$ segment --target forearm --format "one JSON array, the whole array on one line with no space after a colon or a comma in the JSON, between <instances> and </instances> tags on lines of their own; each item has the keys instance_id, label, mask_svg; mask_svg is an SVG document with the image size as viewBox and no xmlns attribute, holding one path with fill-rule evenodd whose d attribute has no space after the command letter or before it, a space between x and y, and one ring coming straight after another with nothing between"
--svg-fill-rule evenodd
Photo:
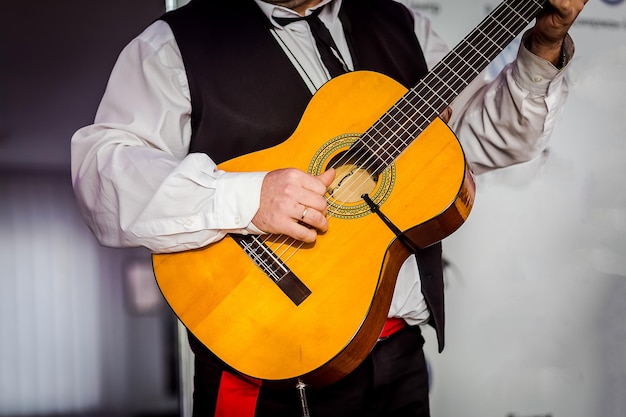
<instances>
[{"instance_id":1,"label":"forearm","mask_svg":"<svg viewBox=\"0 0 626 417\"><path fill-rule=\"evenodd\" d=\"M217 170L214 164L206 155L198 154L189 155L181 161L159 150L141 146L133 146L118 132L100 130L93 127L76 133L73 143L73 184L78 201L87 223L102 245L116 247L144 246L156 252L170 252L200 247L220 239L229 231L245 233L258 204L258 191L263 177L263 173L231 174ZM107 136L117 139L107 140Z\"/></svg>"}]
</instances>

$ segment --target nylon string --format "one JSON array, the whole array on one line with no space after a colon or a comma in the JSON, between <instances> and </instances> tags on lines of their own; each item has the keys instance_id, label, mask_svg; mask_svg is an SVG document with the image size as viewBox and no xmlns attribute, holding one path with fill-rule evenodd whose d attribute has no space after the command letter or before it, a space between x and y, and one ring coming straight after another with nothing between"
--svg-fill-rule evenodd
<instances>
[{"instance_id":1,"label":"nylon string","mask_svg":"<svg viewBox=\"0 0 626 417\"><path fill-rule=\"evenodd\" d=\"M409 145L451 102L506 46L529 23L539 10L545 6L547 0L512 0L503 2L495 9L413 88L406 94L369 129L359 139L368 151L368 157L359 157L354 164L369 172L375 171L381 161L388 167ZM286 263L305 243L284 235L267 235L262 238L255 234L256 243L267 245L273 253L266 256L277 257ZM348 156L343 155L337 162L337 167L346 163ZM268 266L262 258L254 253L253 257L263 265ZM348 200L355 199L357 195L352 195ZM366 184L369 179L364 179L362 185ZM281 279L276 274L272 279ZM383 155L383 162L378 158ZM325 197L330 205L329 197ZM285 275L289 271L284 269ZM447 81L444 77L452 79Z\"/></svg>"}]
</instances>

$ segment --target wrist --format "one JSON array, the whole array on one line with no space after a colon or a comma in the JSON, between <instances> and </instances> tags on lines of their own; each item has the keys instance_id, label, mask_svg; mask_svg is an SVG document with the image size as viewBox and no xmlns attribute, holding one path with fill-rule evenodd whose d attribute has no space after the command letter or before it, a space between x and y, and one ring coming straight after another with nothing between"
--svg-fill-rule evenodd
<instances>
[{"instance_id":1,"label":"wrist","mask_svg":"<svg viewBox=\"0 0 626 417\"><path fill-rule=\"evenodd\" d=\"M533 54L553 64L556 68L561 69L566 65L567 59L564 48L564 38L556 41L547 41L541 39L532 32L525 40L524 45Z\"/></svg>"}]
</instances>

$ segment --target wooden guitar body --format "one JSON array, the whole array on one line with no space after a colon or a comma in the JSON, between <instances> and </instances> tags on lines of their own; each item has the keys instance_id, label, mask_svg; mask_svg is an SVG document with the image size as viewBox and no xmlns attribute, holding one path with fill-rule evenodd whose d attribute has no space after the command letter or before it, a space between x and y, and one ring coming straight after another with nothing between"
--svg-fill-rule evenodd
<instances>
[{"instance_id":1,"label":"wooden guitar body","mask_svg":"<svg viewBox=\"0 0 626 417\"><path fill-rule=\"evenodd\" d=\"M294 134L278 146L236 158L221 164L218 168L230 171L266 171L292 166L317 175L332 165L337 169L337 177L327 197L329 204L329 227L327 233L319 235L316 243L309 245L288 241L282 236L269 236L265 245L278 255L309 292L299 303L294 302L251 258L231 236L201 249L178 253L153 255L153 264L158 283L167 301L183 323L204 345L226 363L245 375L263 380L282 381L301 378L309 384L320 385L336 381L354 369L369 353L382 329L390 304L398 271L411 252L388 223L392 223L415 247L425 247L439 241L453 232L465 221L472 207L475 187L458 140L441 120L436 119L383 171L374 175L365 166L355 169L353 161L344 161L341 156L392 106L407 93L407 89L388 77L376 73L358 71L332 79L314 96ZM380 209L380 215L373 212L361 196L366 193Z\"/></svg>"}]
</instances>

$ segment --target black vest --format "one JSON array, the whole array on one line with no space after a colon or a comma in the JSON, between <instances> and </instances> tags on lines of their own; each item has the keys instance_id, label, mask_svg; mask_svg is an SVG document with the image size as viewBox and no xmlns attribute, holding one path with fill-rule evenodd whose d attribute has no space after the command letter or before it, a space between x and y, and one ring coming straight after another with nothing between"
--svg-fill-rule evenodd
<instances>
[{"instance_id":1,"label":"black vest","mask_svg":"<svg viewBox=\"0 0 626 417\"><path fill-rule=\"evenodd\" d=\"M208 154L217 163L245 154L277 145L285 140L293 133L311 97L310 91L270 31L271 23L252 0L229 0L225 1L193 0L188 4L160 18L167 22L173 31L183 59L191 93L192 112L191 116L192 136L189 153L200 152ZM340 16L356 70L370 70L385 74L409 88L415 85L428 71L421 48L415 36L413 18L405 7L389 0L343 0ZM441 244L436 244L418 254L422 288L431 312L431 322L437 330L440 351L443 347L443 281L441 261Z\"/></svg>"}]
</instances>

